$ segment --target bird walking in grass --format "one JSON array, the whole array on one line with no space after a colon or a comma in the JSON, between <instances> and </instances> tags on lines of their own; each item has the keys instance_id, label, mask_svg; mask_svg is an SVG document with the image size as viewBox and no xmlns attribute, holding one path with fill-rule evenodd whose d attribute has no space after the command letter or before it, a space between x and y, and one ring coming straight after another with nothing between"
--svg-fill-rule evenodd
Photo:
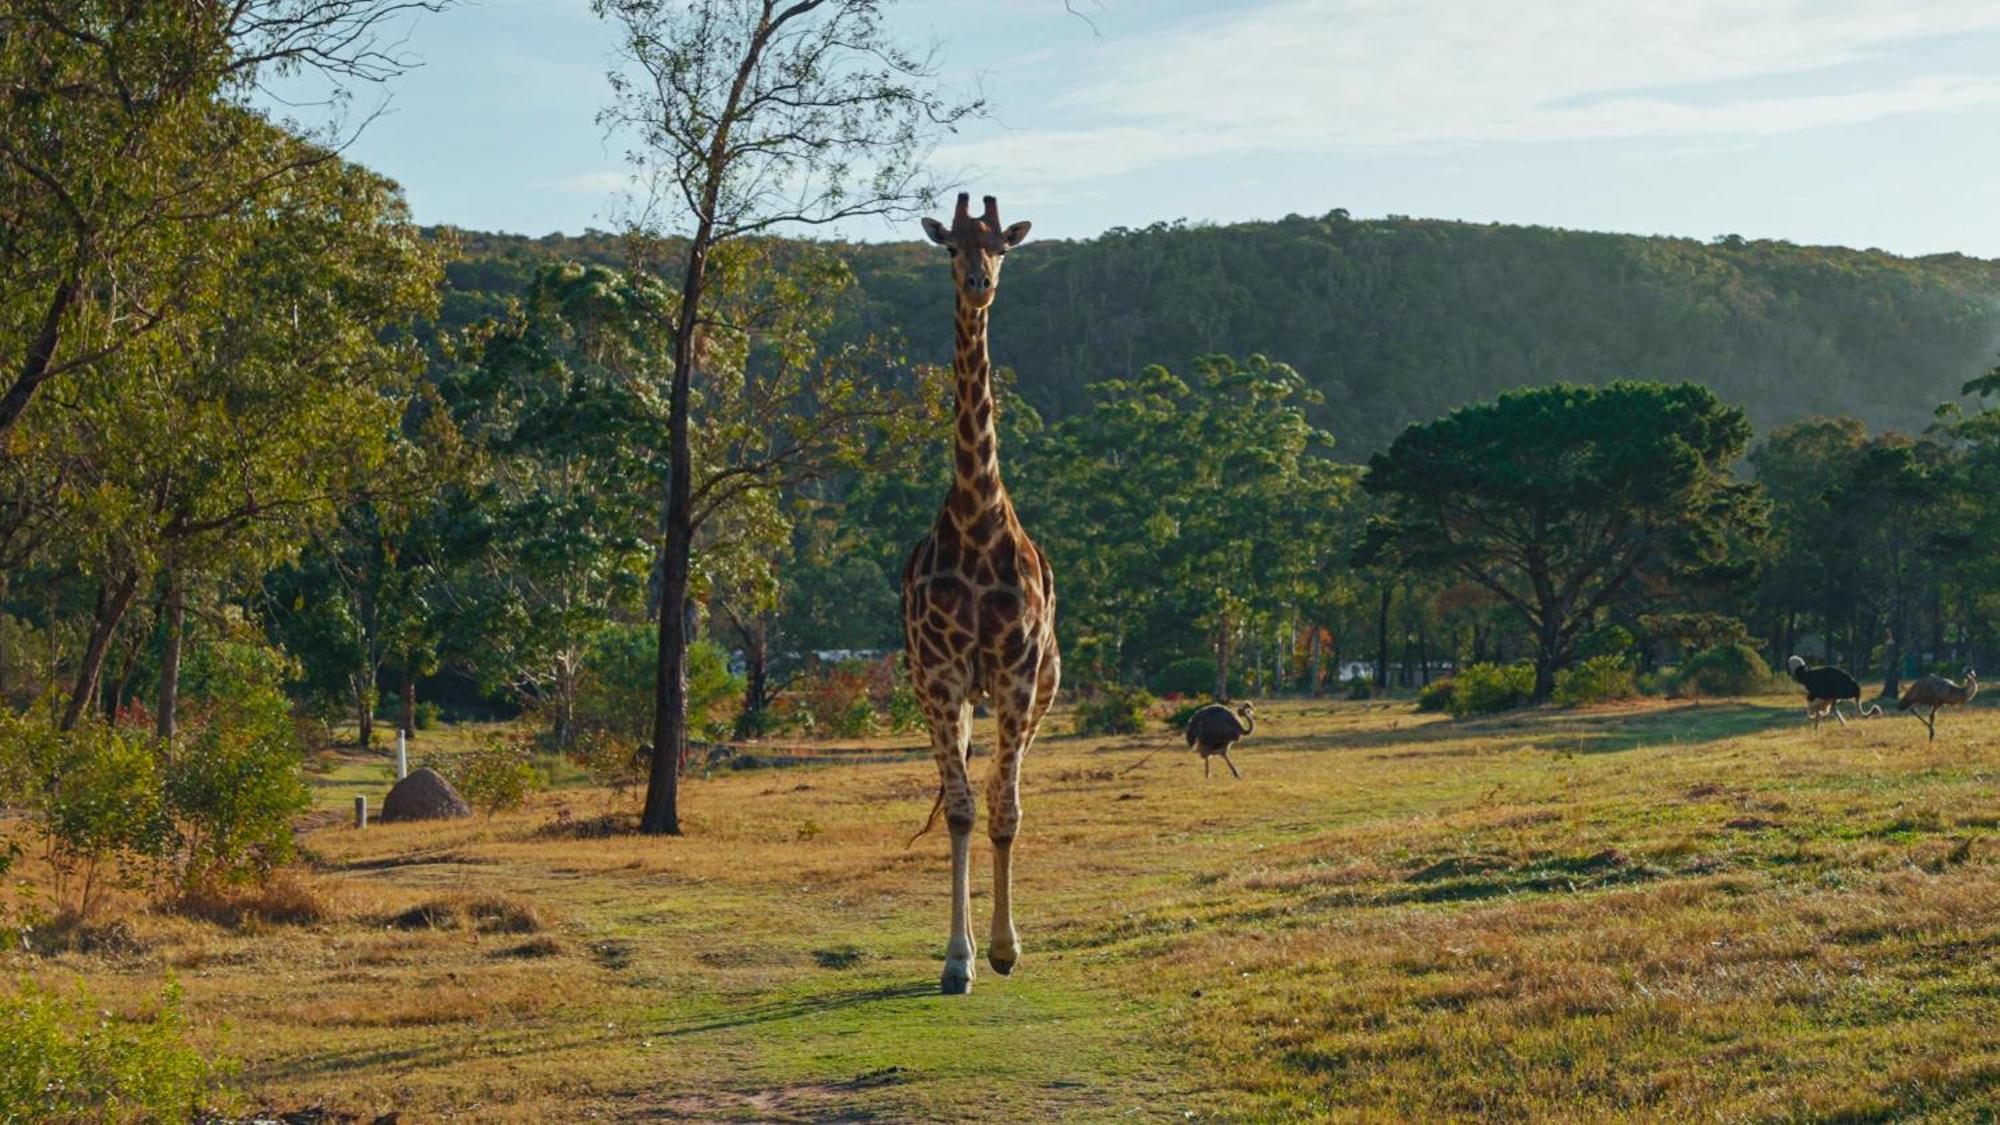
<instances>
[{"instance_id":1,"label":"bird walking in grass","mask_svg":"<svg viewBox=\"0 0 2000 1125\"><path fill-rule=\"evenodd\" d=\"M1946 706L1967 704L1978 692L1978 684L1975 670L1967 667L1963 684L1956 683L1945 677L1934 674L1927 675L1911 683L1904 691L1898 702L1899 710L1914 713L1921 711L1927 712L1916 716L1927 725L1928 740L1935 739L1935 719L1938 711Z\"/></svg>"},{"instance_id":2,"label":"bird walking in grass","mask_svg":"<svg viewBox=\"0 0 2000 1125\"><path fill-rule=\"evenodd\" d=\"M1233 776L1240 780L1242 776L1229 757L1229 750L1236 742L1255 730L1255 710L1253 704L1246 702L1236 712L1221 704L1211 704L1200 709L1190 718L1186 728L1186 742L1202 756L1205 777L1210 775L1210 757L1220 755Z\"/></svg>"},{"instance_id":3,"label":"bird walking in grass","mask_svg":"<svg viewBox=\"0 0 2000 1125\"><path fill-rule=\"evenodd\" d=\"M1791 676L1805 688L1807 697L1807 715L1816 729L1829 710L1844 727L1847 721L1838 708L1842 701L1854 701L1861 717L1879 716L1882 712L1880 705L1864 705L1860 703L1860 684L1842 669L1829 666L1809 667L1802 657L1794 655L1787 661Z\"/></svg>"}]
</instances>

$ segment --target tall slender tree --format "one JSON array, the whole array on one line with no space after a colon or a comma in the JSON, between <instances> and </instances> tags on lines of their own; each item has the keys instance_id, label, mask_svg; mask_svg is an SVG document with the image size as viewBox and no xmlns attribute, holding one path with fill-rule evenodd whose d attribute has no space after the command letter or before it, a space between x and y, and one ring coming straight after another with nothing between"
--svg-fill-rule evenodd
<instances>
[{"instance_id":1,"label":"tall slender tree","mask_svg":"<svg viewBox=\"0 0 2000 1125\"><path fill-rule=\"evenodd\" d=\"M631 226L664 274L680 278L677 305L660 313L671 325L672 370L668 401L669 441L660 549L659 673L655 696L654 757L641 828L650 834L679 834L678 773L686 742L686 633L681 607L687 604L697 504L689 423L701 369L703 335L717 327L708 307L709 272L717 246L758 233L786 227L821 227L870 216L909 215L937 194L925 165L937 135L978 109L978 103L954 101L940 91L934 58L899 45L882 25L882 0L595 0L594 9L618 28L622 67L609 75L615 99L603 119L632 138L631 158L648 192Z\"/></svg>"}]
</instances>

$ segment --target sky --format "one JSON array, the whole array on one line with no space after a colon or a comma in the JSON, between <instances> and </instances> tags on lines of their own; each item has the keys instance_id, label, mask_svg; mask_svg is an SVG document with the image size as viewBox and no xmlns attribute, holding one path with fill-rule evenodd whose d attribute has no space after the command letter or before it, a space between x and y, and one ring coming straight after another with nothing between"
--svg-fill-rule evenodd
<instances>
[{"instance_id":1,"label":"sky","mask_svg":"<svg viewBox=\"0 0 2000 1125\"><path fill-rule=\"evenodd\" d=\"M1159 221L1224 222L1346 209L1358 218L1391 214L1709 238L1727 234L1921 254L1953 251L2000 259L2000 3L1984 0L909 0L891 6L891 26L905 43L936 46L947 88L985 93L992 113L939 145L936 167L975 193L1000 196L1004 217L1033 219L1037 236L1078 238ZM584 0L475 0L406 25L404 51L424 64L380 90L361 90L350 113L380 109L348 154L401 182L419 222L534 234L618 225L626 143L599 126L616 39ZM914 225L870 221L842 233L867 239L918 238Z\"/></svg>"}]
</instances>

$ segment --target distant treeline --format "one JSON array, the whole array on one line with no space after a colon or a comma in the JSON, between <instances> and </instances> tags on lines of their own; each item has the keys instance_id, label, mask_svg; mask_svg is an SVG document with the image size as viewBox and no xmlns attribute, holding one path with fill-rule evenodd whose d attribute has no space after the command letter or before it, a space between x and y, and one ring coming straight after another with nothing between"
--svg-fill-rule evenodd
<instances>
[{"instance_id":1,"label":"distant treeline","mask_svg":"<svg viewBox=\"0 0 2000 1125\"><path fill-rule=\"evenodd\" d=\"M1160 224L1079 241L1034 241L1011 258L995 326L995 359L1017 371L1021 396L1052 420L1089 408L1090 384L1210 353L1267 355L1294 367L1323 398L1310 417L1336 438L1335 456L1356 462L1388 444L1404 426L1523 385L1627 379L1701 383L1744 408L1759 432L1814 415L1852 415L1876 427L1918 431L2000 347L2000 264L1953 254L1911 260L1884 253L1724 237L1713 242L1402 218L1355 220L1336 210L1325 216L1219 226ZM837 337L900 336L919 361L950 361L945 258L914 242L840 246L858 278L835 325ZM622 247L614 235L527 237L454 231L464 257L450 266L445 318L452 327L475 321L526 289L536 265L564 259L618 264Z\"/></svg>"}]
</instances>

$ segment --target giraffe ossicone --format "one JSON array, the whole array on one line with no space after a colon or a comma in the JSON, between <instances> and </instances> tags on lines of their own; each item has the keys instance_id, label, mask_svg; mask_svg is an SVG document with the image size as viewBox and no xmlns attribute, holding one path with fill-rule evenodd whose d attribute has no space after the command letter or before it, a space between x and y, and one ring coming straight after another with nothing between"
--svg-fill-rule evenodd
<instances>
[{"instance_id":1,"label":"giraffe ossicone","mask_svg":"<svg viewBox=\"0 0 2000 1125\"><path fill-rule=\"evenodd\" d=\"M1051 567L1020 524L1000 472L987 324L1004 256L1027 237L1029 222L1002 227L995 198L986 196L982 215L971 215L968 195L961 193L950 227L928 218L922 221L929 238L950 251L955 299L955 375L954 481L934 526L912 551L901 582L908 671L924 712L940 777L939 805L951 834L951 928L940 989L949 995L970 991L975 948L970 931L969 858L976 808L967 766L974 703L986 699L996 717L997 743L984 788L995 871L988 963L1003 976L1011 972L1020 954L1011 908L1011 857L1021 818L1019 792L1021 763L1059 686L1060 664L1054 628L1055 594Z\"/></svg>"}]
</instances>

